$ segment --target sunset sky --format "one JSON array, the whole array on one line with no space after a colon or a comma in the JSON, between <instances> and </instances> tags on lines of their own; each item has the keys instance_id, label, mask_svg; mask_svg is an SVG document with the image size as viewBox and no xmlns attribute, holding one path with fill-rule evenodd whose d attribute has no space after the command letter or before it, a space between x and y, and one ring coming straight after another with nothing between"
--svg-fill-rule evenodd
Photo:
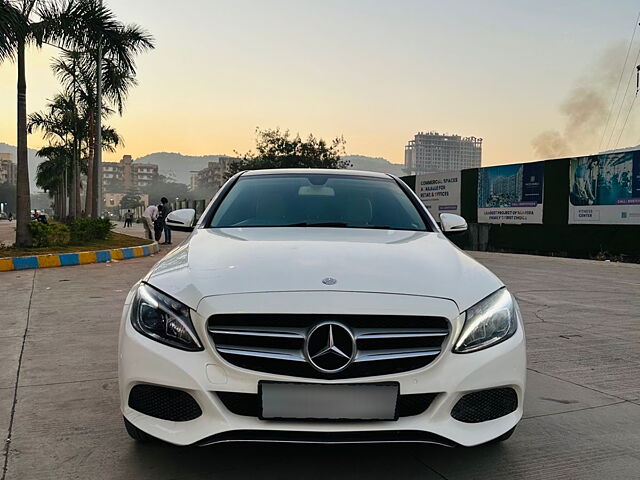
<instances>
[{"instance_id":1,"label":"sunset sky","mask_svg":"<svg viewBox=\"0 0 640 480\"><path fill-rule=\"evenodd\" d=\"M395 163L403 163L404 145L419 129L484 137L483 165L533 160L536 156L531 140L548 129L565 133L566 121L560 108L576 86L603 96L608 110L638 11L638 3L630 0L602 1L532 1L322 0L104 0L123 21L141 24L156 37L156 49L139 57L139 85L131 94L124 116L107 120L125 137L126 146L114 154L105 154L105 160L115 160L127 152L135 157L161 150L193 155L243 152L253 147L255 127L288 129L305 135L311 132L324 138L345 135L348 153L384 157ZM40 110L59 88L49 68L54 49L28 51L28 111ZM0 141L15 145L15 64L0 64ZM602 130L598 118L577 137L569 127L570 154L591 153L599 147ZM640 144L636 121L637 103L621 142L624 146ZM44 144L38 134L29 137L32 149ZM635 44L629 61L631 66L640 43ZM628 96L635 94L635 77ZM602 102L597 103L598 115L602 116Z\"/></svg>"}]
</instances>

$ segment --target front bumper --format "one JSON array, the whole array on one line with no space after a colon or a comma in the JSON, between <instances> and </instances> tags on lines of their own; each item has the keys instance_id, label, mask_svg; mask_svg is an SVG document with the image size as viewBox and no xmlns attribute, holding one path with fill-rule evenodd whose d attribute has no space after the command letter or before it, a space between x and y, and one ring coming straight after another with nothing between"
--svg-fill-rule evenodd
<instances>
[{"instance_id":1,"label":"front bumper","mask_svg":"<svg viewBox=\"0 0 640 480\"><path fill-rule=\"evenodd\" d=\"M471 446L484 443L500 436L515 426L522 416L526 371L525 342L522 324L510 339L486 350L467 354L452 354L451 345L462 327L457 306L451 301L426 297L340 292L294 292L282 293L228 295L204 298L193 315L193 324L206 349L201 352L187 352L166 346L141 335L133 329L129 320L129 302L124 307L119 342L119 377L122 414L135 426L155 437L177 445L202 444L235 441L276 441L358 443L404 441ZM306 313L311 312L367 314L393 313L400 315L417 315L427 313L451 319L451 333L439 357L423 369L398 374L334 381L300 378L249 371L231 365L217 355L206 332L206 319L215 313L260 312L282 312L286 308L286 313ZM340 422L309 422L263 420L253 417L233 414L225 407L215 392L257 393L259 380L299 382L360 383L391 381L400 382L400 394L439 393L426 411L418 415L400 418L396 421ZM163 420L140 413L128 406L129 391L137 384L152 384L184 390L194 397L203 413L194 420L179 422ZM466 393L496 387L512 387L518 395L518 406L515 411L499 418L478 423L463 423L452 418L451 411L458 400Z\"/></svg>"}]
</instances>

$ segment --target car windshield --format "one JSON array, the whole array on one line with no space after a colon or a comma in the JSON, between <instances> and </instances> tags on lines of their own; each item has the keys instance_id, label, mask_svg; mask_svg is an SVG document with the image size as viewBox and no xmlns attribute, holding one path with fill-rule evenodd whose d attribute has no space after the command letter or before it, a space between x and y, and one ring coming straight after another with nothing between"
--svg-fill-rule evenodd
<instances>
[{"instance_id":1,"label":"car windshield","mask_svg":"<svg viewBox=\"0 0 640 480\"><path fill-rule=\"evenodd\" d=\"M220 204L208 227L215 228L248 227L315 227L360 228L426 231L430 230L413 203L393 179L339 174L315 174L282 174L241 176Z\"/></svg>"}]
</instances>

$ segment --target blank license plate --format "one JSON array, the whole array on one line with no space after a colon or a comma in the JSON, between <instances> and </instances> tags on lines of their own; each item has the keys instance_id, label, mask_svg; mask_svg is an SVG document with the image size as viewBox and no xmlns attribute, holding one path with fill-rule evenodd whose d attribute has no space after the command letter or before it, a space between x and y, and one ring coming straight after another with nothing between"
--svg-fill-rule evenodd
<instances>
[{"instance_id":1,"label":"blank license plate","mask_svg":"<svg viewBox=\"0 0 640 480\"><path fill-rule=\"evenodd\" d=\"M261 418L266 419L366 420L397 420L396 408L399 392L399 384L393 382L374 384L310 384L271 382L260 381L259 386L259 393L261 398L262 410Z\"/></svg>"}]
</instances>

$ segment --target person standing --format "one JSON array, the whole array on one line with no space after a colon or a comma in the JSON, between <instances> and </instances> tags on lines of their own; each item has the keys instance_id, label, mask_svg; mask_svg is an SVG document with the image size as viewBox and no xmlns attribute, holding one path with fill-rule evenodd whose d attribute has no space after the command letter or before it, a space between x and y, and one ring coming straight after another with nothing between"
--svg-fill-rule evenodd
<instances>
[{"instance_id":1,"label":"person standing","mask_svg":"<svg viewBox=\"0 0 640 480\"><path fill-rule=\"evenodd\" d=\"M147 238L150 239L154 239L154 223L158 216L158 208L154 205L149 205L144 211L142 215L143 224Z\"/></svg>"},{"instance_id":2,"label":"person standing","mask_svg":"<svg viewBox=\"0 0 640 480\"><path fill-rule=\"evenodd\" d=\"M157 207L158 211L158 216L154 223L154 237L157 242L159 242L161 238L163 232L164 224L163 209L163 205L159 204ZM163 244L167 244L164 241Z\"/></svg>"},{"instance_id":3,"label":"person standing","mask_svg":"<svg viewBox=\"0 0 640 480\"><path fill-rule=\"evenodd\" d=\"M125 227L132 227L133 214L130 209L128 209L125 215Z\"/></svg>"},{"instance_id":4,"label":"person standing","mask_svg":"<svg viewBox=\"0 0 640 480\"><path fill-rule=\"evenodd\" d=\"M172 233L170 227L166 223L167 216L171 213L172 209L171 205L166 197L162 197L161 199L163 228L164 232L165 240L162 244L168 245L172 245L171 236Z\"/></svg>"}]
</instances>

